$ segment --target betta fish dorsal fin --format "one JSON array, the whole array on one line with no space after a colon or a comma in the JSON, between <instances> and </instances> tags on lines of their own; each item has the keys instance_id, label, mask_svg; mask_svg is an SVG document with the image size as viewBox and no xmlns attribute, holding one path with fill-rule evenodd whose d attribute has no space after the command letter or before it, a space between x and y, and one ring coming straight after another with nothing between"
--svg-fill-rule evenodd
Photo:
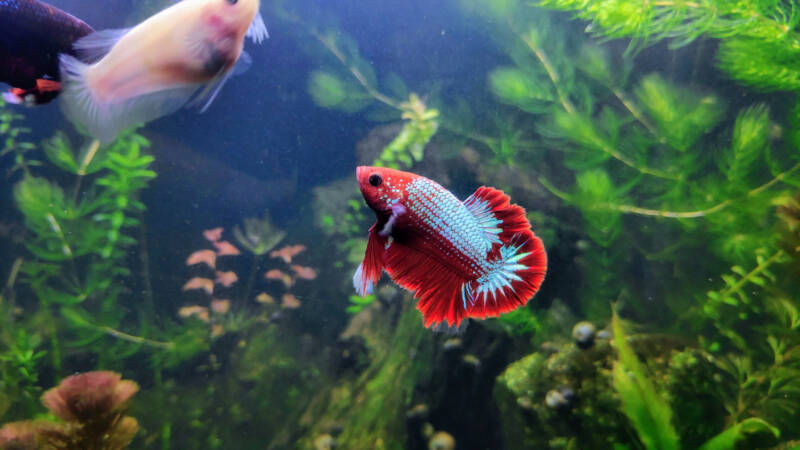
<instances>
[{"instance_id":1,"label":"betta fish dorsal fin","mask_svg":"<svg viewBox=\"0 0 800 450\"><path fill-rule=\"evenodd\" d=\"M406 245L393 241L386 250L386 270L396 283L414 293L414 297L418 300L417 309L422 313L424 325L430 328L434 328L445 322L449 326L458 326L467 316L466 306L462 295L469 282L451 268L434 258L422 252L415 250L416 246L411 241Z\"/></svg>"},{"instance_id":2,"label":"betta fish dorsal fin","mask_svg":"<svg viewBox=\"0 0 800 450\"><path fill-rule=\"evenodd\" d=\"M353 279L354 288L359 295L363 296L371 294L375 285L381 276L385 263L385 250L389 238L382 236L378 233L379 223L376 223L370 228L368 241L364 259L355 272Z\"/></svg>"},{"instance_id":3,"label":"betta fish dorsal fin","mask_svg":"<svg viewBox=\"0 0 800 450\"><path fill-rule=\"evenodd\" d=\"M517 205L510 203L510 198L502 191L492 187L482 186L463 202L482 228L487 239L494 244L501 243L506 243L520 233L530 229L530 224L525 215L525 210Z\"/></svg>"},{"instance_id":4,"label":"betta fish dorsal fin","mask_svg":"<svg viewBox=\"0 0 800 450\"><path fill-rule=\"evenodd\" d=\"M246 33L246 37L251 38L255 43L260 44L264 40L269 38L269 34L262 16L260 12L257 12Z\"/></svg>"},{"instance_id":5,"label":"betta fish dorsal fin","mask_svg":"<svg viewBox=\"0 0 800 450\"><path fill-rule=\"evenodd\" d=\"M119 41L124 36L130 31L130 27L125 29L111 29L103 30L92 33L77 40L72 46L81 62L92 64L103 58Z\"/></svg>"}]
</instances>

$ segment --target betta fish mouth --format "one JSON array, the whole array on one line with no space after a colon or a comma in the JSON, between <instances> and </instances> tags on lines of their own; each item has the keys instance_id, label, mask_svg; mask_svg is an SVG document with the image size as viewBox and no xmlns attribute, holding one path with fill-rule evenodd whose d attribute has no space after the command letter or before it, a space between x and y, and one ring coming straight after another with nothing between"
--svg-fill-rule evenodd
<instances>
[{"instance_id":1,"label":"betta fish mouth","mask_svg":"<svg viewBox=\"0 0 800 450\"><path fill-rule=\"evenodd\" d=\"M360 185L361 184L362 180L367 179L366 178L371 170L371 167L367 166L358 166L356 169L356 177Z\"/></svg>"}]
</instances>

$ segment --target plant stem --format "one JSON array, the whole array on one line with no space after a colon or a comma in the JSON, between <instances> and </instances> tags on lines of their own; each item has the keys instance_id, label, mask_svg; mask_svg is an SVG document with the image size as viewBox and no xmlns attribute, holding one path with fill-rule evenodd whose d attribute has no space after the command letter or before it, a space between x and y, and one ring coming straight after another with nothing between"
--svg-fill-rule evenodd
<instances>
[{"instance_id":1,"label":"plant stem","mask_svg":"<svg viewBox=\"0 0 800 450\"><path fill-rule=\"evenodd\" d=\"M139 253L141 268L141 274L144 285L144 295L146 302L146 308L151 315L155 315L155 308L152 285L150 276L149 261L149 255L147 241L146 225L144 219L144 214L142 213L139 218L140 227L139 228L140 233L139 240Z\"/></svg>"},{"instance_id":2,"label":"plant stem","mask_svg":"<svg viewBox=\"0 0 800 450\"><path fill-rule=\"evenodd\" d=\"M4 301L4 298L8 298L9 308L13 308L14 304L13 289L20 269L23 263L23 258L18 257L15 261L10 272L5 286L1 292L0 290L0 305L2 305Z\"/></svg>"},{"instance_id":3,"label":"plant stem","mask_svg":"<svg viewBox=\"0 0 800 450\"><path fill-rule=\"evenodd\" d=\"M627 96L623 91L616 87L607 86L617 98L636 120L640 122L661 144L665 144L666 140L655 128L638 108Z\"/></svg>"},{"instance_id":4,"label":"plant stem","mask_svg":"<svg viewBox=\"0 0 800 450\"><path fill-rule=\"evenodd\" d=\"M711 207L700 210L681 212L643 208L630 205L603 205L606 207L617 210L623 213L640 215L682 219L683 218L700 218L720 211L737 202L757 195L781 181L794 171L800 169L800 163L797 164L778 175L768 182L751 190L741 197L727 199Z\"/></svg>"},{"instance_id":5,"label":"plant stem","mask_svg":"<svg viewBox=\"0 0 800 450\"><path fill-rule=\"evenodd\" d=\"M772 255L763 261L735 283L729 286L725 289L719 292L722 297L727 296L734 292L738 291L752 279L753 277L758 275L765 270L771 265L779 260L786 255L784 251L779 249Z\"/></svg>"},{"instance_id":6,"label":"plant stem","mask_svg":"<svg viewBox=\"0 0 800 450\"><path fill-rule=\"evenodd\" d=\"M51 307L47 302L43 305L49 316L49 329L51 349L51 360L55 373L60 374L62 369L60 348L60 344L57 333L58 331L56 325L55 317L53 315Z\"/></svg>"},{"instance_id":7,"label":"plant stem","mask_svg":"<svg viewBox=\"0 0 800 450\"><path fill-rule=\"evenodd\" d=\"M542 49L535 44L532 40L526 37L522 33L517 33L519 37L529 48L539 60L545 69L555 89L563 108L568 114L573 115L575 114L575 108L569 100L567 96L562 89L559 80L559 76L549 59ZM508 25L512 25L510 20Z\"/></svg>"},{"instance_id":8,"label":"plant stem","mask_svg":"<svg viewBox=\"0 0 800 450\"><path fill-rule=\"evenodd\" d=\"M113 337L130 342L143 345L170 350L175 347L173 342L167 342L157 341L142 337L129 334L107 326L99 326L98 329Z\"/></svg>"},{"instance_id":9,"label":"plant stem","mask_svg":"<svg viewBox=\"0 0 800 450\"><path fill-rule=\"evenodd\" d=\"M310 33L342 63L351 73L366 91L371 96L377 100L387 105L396 109L401 109L399 104L389 97L381 93L369 84L366 78L358 68L349 64L344 54L342 53L331 39L310 28Z\"/></svg>"},{"instance_id":10,"label":"plant stem","mask_svg":"<svg viewBox=\"0 0 800 450\"><path fill-rule=\"evenodd\" d=\"M82 160L78 171L78 175L83 176L85 175L88 168L96 154L100 146L100 140L93 140L87 150Z\"/></svg>"},{"instance_id":11,"label":"plant stem","mask_svg":"<svg viewBox=\"0 0 800 450\"><path fill-rule=\"evenodd\" d=\"M77 176L73 190L72 197L73 204L77 203L83 178L86 174L86 170L95 156L100 146L100 141L94 139L84 153L80 166L76 172Z\"/></svg>"},{"instance_id":12,"label":"plant stem","mask_svg":"<svg viewBox=\"0 0 800 450\"><path fill-rule=\"evenodd\" d=\"M259 268L259 256L254 253L252 254L253 260L251 269L246 286L245 290L244 299L246 301L250 301L250 297L252 290Z\"/></svg>"}]
</instances>

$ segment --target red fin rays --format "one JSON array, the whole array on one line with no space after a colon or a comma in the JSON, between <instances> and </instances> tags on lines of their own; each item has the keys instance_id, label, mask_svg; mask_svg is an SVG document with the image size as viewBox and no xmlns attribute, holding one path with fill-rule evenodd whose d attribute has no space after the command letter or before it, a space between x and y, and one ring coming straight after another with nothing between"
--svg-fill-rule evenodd
<instances>
[{"instance_id":1,"label":"red fin rays","mask_svg":"<svg viewBox=\"0 0 800 450\"><path fill-rule=\"evenodd\" d=\"M386 246L388 238L380 235L378 231L380 222L375 224L370 228L368 241L364 259L354 274L353 281L354 287L359 295L363 296L371 294L374 286L381 276L385 263Z\"/></svg>"},{"instance_id":2,"label":"red fin rays","mask_svg":"<svg viewBox=\"0 0 800 450\"><path fill-rule=\"evenodd\" d=\"M418 299L417 308L422 314L425 327L430 327L446 321L450 325L458 325L466 316L461 296L462 288L468 281L460 277L449 268L431 257L395 241L388 248L386 254L386 270L396 283L414 293L414 297Z\"/></svg>"},{"instance_id":3,"label":"red fin rays","mask_svg":"<svg viewBox=\"0 0 800 450\"><path fill-rule=\"evenodd\" d=\"M507 243L517 235L530 230L530 224L525 215L525 210L517 205L510 203L510 198L502 191L491 187L481 186L463 203L467 206L480 203L481 201L485 202L485 207L495 218L501 222L499 226L500 230L499 238L501 242Z\"/></svg>"}]
</instances>

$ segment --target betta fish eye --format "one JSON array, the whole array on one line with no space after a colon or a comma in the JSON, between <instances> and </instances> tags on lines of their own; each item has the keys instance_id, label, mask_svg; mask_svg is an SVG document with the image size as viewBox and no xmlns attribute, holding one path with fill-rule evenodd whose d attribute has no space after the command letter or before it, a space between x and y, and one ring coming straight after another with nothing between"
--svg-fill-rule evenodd
<instances>
[{"instance_id":1,"label":"betta fish eye","mask_svg":"<svg viewBox=\"0 0 800 450\"><path fill-rule=\"evenodd\" d=\"M381 185L383 180L381 176L377 174L373 174L369 177L368 181L371 186L376 187L377 187Z\"/></svg>"}]
</instances>

